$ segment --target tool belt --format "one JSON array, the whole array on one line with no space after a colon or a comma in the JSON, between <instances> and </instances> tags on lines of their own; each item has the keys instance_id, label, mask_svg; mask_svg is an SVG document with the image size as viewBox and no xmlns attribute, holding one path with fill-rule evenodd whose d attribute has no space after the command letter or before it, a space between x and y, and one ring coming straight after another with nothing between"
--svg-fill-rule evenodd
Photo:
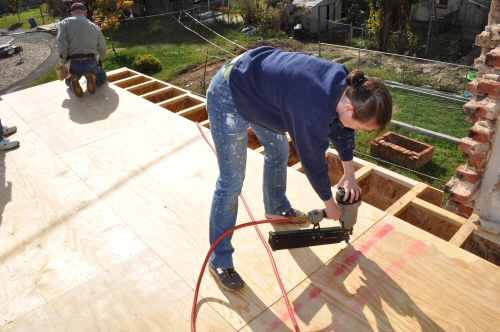
<instances>
[{"instance_id":1,"label":"tool belt","mask_svg":"<svg viewBox=\"0 0 500 332\"><path fill-rule=\"evenodd\" d=\"M66 60L95 60L95 54L91 53L87 54L74 54L67 57Z\"/></svg>"}]
</instances>

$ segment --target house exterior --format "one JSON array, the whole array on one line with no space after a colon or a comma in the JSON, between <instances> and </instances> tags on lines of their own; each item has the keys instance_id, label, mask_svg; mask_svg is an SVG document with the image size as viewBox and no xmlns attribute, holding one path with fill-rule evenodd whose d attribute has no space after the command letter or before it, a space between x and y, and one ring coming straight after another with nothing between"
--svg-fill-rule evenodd
<instances>
[{"instance_id":1,"label":"house exterior","mask_svg":"<svg viewBox=\"0 0 500 332\"><path fill-rule=\"evenodd\" d=\"M296 7L301 7L304 12L304 21L301 23L306 30L310 30L311 33L316 33L327 30L328 21L337 20L341 20L342 0L295 0L291 3Z\"/></svg>"},{"instance_id":2,"label":"house exterior","mask_svg":"<svg viewBox=\"0 0 500 332\"><path fill-rule=\"evenodd\" d=\"M458 25L462 26L463 28L480 29L482 30L487 24L489 9L491 1L480 0L476 0L473 2L466 0L437 0L436 11L438 17L442 17L453 12L457 12ZM428 22L430 18L434 17L434 13L433 0L425 0L418 4L413 6L412 17L415 20L424 22Z\"/></svg>"}]
</instances>

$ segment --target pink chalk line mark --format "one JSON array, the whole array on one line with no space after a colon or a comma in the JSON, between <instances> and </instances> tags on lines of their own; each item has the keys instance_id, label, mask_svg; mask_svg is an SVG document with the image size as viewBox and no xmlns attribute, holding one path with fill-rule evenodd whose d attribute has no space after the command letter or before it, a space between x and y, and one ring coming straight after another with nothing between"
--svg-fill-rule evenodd
<instances>
[{"instance_id":1,"label":"pink chalk line mark","mask_svg":"<svg viewBox=\"0 0 500 332\"><path fill-rule=\"evenodd\" d=\"M377 243L394 229L393 225L387 224L365 244L358 250L353 254L345 259L343 263L339 267L335 269L334 273L333 273L335 277L337 277L346 271L348 267L349 267L357 263L357 261L373 247Z\"/></svg>"},{"instance_id":2,"label":"pink chalk line mark","mask_svg":"<svg viewBox=\"0 0 500 332\"><path fill-rule=\"evenodd\" d=\"M378 241L384 237L395 228L389 224L385 224L382 229L369 240L367 244L364 245L355 253L347 258L346 259L343 264L334 271L334 276L336 277L343 273L348 267L356 263L362 255L370 250ZM285 313L281 318L273 323L270 328L266 329L266 332L269 332L274 330L283 324L290 318L288 313ZM317 297L321 294L322 290L323 289L315 287L309 294L309 299L313 299ZM296 305L294 311L297 313L302 307L304 304L300 303Z\"/></svg>"},{"instance_id":3,"label":"pink chalk line mark","mask_svg":"<svg viewBox=\"0 0 500 332\"><path fill-rule=\"evenodd\" d=\"M117 224L112 226L111 226L102 230L101 232L104 233L108 232L116 228L121 226L123 224Z\"/></svg>"},{"instance_id":4,"label":"pink chalk line mark","mask_svg":"<svg viewBox=\"0 0 500 332\"><path fill-rule=\"evenodd\" d=\"M366 304L375 294L381 287L389 282L391 278L397 275L413 257L423 251L427 244L422 241L419 241L411 247L401 258L386 269L386 274L381 277L377 282L375 287L370 288L358 295L358 298L353 299L353 303L349 307L349 311L356 313L360 312ZM333 330L338 330L347 325L353 316L352 313L347 313L343 315L343 320L335 322L332 327Z\"/></svg>"}]
</instances>

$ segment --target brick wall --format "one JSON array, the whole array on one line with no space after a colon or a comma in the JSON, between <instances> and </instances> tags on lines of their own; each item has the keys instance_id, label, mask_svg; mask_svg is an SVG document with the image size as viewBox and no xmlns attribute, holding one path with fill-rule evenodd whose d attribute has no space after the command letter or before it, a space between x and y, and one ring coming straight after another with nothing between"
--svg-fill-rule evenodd
<instances>
[{"instance_id":1,"label":"brick wall","mask_svg":"<svg viewBox=\"0 0 500 332\"><path fill-rule=\"evenodd\" d=\"M468 218L472 214L481 182L490 153L494 136L499 127L497 119L500 113L500 0L494 0L491 4L488 25L482 33L476 37L476 45L482 48L481 56L474 61L474 65L478 70L478 79L468 84L467 89L473 96L472 100L464 105L462 113L467 116L468 121L473 124L468 136L460 141L459 148L463 153L464 157L468 159L468 163L457 168L455 174L450 181L446 184L445 191L449 193L449 199L446 209Z\"/></svg>"}]
</instances>

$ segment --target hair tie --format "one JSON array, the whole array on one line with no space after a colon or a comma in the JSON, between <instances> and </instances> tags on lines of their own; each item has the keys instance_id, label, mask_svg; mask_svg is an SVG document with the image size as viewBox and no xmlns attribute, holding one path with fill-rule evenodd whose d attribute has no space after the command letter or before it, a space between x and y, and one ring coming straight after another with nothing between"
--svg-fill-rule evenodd
<instances>
[{"instance_id":1,"label":"hair tie","mask_svg":"<svg viewBox=\"0 0 500 332\"><path fill-rule=\"evenodd\" d=\"M362 77L358 79L354 84L356 85L363 81L364 77Z\"/></svg>"}]
</instances>

